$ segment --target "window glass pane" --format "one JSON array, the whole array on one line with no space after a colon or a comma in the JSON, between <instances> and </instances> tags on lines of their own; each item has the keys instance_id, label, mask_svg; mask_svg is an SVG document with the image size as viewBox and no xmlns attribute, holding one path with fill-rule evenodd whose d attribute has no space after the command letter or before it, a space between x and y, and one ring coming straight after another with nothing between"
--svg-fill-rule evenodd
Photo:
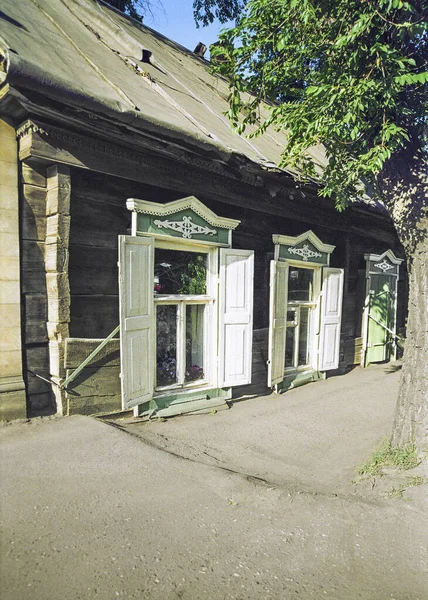
<instances>
[{"instance_id":1,"label":"window glass pane","mask_svg":"<svg viewBox=\"0 0 428 600\"><path fill-rule=\"evenodd\" d=\"M185 382L195 381L204 378L204 317L205 305L186 305L186 359Z\"/></svg>"},{"instance_id":2,"label":"window glass pane","mask_svg":"<svg viewBox=\"0 0 428 600\"><path fill-rule=\"evenodd\" d=\"M289 301L311 301L313 298L313 270L294 267L289 267L288 297Z\"/></svg>"},{"instance_id":3,"label":"window glass pane","mask_svg":"<svg viewBox=\"0 0 428 600\"><path fill-rule=\"evenodd\" d=\"M287 327L286 332L286 339L285 362L285 366L286 368L295 366L294 361L295 339L296 327Z\"/></svg>"},{"instance_id":4,"label":"window glass pane","mask_svg":"<svg viewBox=\"0 0 428 600\"><path fill-rule=\"evenodd\" d=\"M197 295L206 294L207 254L159 249L155 249L154 288L155 294L166 294Z\"/></svg>"},{"instance_id":5,"label":"window glass pane","mask_svg":"<svg viewBox=\"0 0 428 600\"><path fill-rule=\"evenodd\" d=\"M287 322L293 323L297 322L296 310L290 309L288 307L287 312Z\"/></svg>"},{"instance_id":6,"label":"window glass pane","mask_svg":"<svg viewBox=\"0 0 428 600\"><path fill-rule=\"evenodd\" d=\"M298 363L299 366L308 364L308 343L309 321L309 308L301 306L300 308L299 335Z\"/></svg>"},{"instance_id":7,"label":"window glass pane","mask_svg":"<svg viewBox=\"0 0 428 600\"><path fill-rule=\"evenodd\" d=\"M157 305L157 330L156 334L157 338L157 386L162 386L171 385L177 383L177 305Z\"/></svg>"}]
</instances>

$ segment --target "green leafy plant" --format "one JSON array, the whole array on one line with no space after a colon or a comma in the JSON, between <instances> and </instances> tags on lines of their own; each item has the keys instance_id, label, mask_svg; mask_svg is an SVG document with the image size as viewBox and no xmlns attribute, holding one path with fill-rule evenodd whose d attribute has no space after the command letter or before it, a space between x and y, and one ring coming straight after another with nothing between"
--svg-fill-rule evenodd
<instances>
[{"instance_id":1,"label":"green leafy plant","mask_svg":"<svg viewBox=\"0 0 428 600\"><path fill-rule=\"evenodd\" d=\"M397 488L393 488L386 494L390 498L397 498L404 499L404 493L408 488L413 487L420 486L428 483L428 481L425 477L421 476L412 476L406 478L406 482L401 485Z\"/></svg>"},{"instance_id":2,"label":"green leafy plant","mask_svg":"<svg viewBox=\"0 0 428 600\"><path fill-rule=\"evenodd\" d=\"M426 196L428 148L427 128L428 102L428 9L426 0L247 0L234 28L221 32L220 43L211 53L213 68L227 78L229 85L229 120L234 129L251 137L264 134L270 129L284 132L284 143L280 165L317 184L320 195L333 199L340 211L353 202L374 201L389 214L406 255L409 278L409 309L406 350L392 439L393 446L403 446L412 439L420 454L427 445L425 406L428 384L423 370L428 350L426 306L420 299L427 291L426 266L428 259L428 226ZM208 0L211 13L213 4L221 9L223 0ZM425 415L425 418L414 419L415 414Z\"/></svg>"},{"instance_id":3,"label":"green leafy plant","mask_svg":"<svg viewBox=\"0 0 428 600\"><path fill-rule=\"evenodd\" d=\"M417 475L415 476L411 476L407 478L407 483L409 487L413 487L423 485L427 483L428 483L428 481L425 477Z\"/></svg>"},{"instance_id":4,"label":"green leafy plant","mask_svg":"<svg viewBox=\"0 0 428 600\"><path fill-rule=\"evenodd\" d=\"M158 251L157 260L155 267L155 283L154 288L156 293L163 294L201 295L206 294L206 255L189 252L179 252L166 250Z\"/></svg>"},{"instance_id":5,"label":"green leafy plant","mask_svg":"<svg viewBox=\"0 0 428 600\"><path fill-rule=\"evenodd\" d=\"M357 468L357 474L364 476L377 476L383 468L388 467L394 467L403 471L416 467L420 462L416 454L414 445L408 445L404 447L392 447L390 441L386 440L379 449L375 451L369 459Z\"/></svg>"},{"instance_id":6,"label":"green leafy plant","mask_svg":"<svg viewBox=\"0 0 428 600\"><path fill-rule=\"evenodd\" d=\"M205 257L202 255L195 255L192 259L188 261L186 271L180 274L181 286L179 290L179 294L201 295L206 294L206 274Z\"/></svg>"}]
</instances>

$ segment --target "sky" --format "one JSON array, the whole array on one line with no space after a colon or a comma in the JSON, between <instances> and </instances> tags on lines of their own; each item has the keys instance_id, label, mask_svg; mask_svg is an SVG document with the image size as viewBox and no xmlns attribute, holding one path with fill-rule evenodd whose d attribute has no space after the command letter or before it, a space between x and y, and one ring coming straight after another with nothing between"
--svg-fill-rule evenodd
<instances>
[{"instance_id":1,"label":"sky","mask_svg":"<svg viewBox=\"0 0 428 600\"><path fill-rule=\"evenodd\" d=\"M145 17L144 24L158 31L167 37L193 51L198 42L203 42L209 49L209 45L218 40L218 34L220 30L227 26L217 22L207 27L203 27L197 28L193 16L193 0L152 0L152 15L148 14ZM205 58L209 58L209 52L207 51ZM234 25L231 21L230 25Z\"/></svg>"}]
</instances>

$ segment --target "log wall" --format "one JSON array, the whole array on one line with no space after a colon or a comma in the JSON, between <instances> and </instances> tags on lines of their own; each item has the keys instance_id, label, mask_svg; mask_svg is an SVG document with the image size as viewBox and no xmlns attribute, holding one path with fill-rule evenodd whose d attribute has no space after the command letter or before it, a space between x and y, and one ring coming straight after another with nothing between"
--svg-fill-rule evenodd
<instances>
[{"instance_id":1,"label":"log wall","mask_svg":"<svg viewBox=\"0 0 428 600\"><path fill-rule=\"evenodd\" d=\"M117 253L118 235L130 232L131 214L126 208L126 198L133 197L158 202L166 202L190 195L196 196L218 215L239 219L241 224L233 235L233 247L255 250L255 282L254 329L266 331L269 321L269 264L273 256L272 234L298 235L310 229L324 242L335 245L330 265L345 268L345 292L343 316L341 366L354 363L361 332L361 284L359 273L364 267L364 252L380 253L389 247L399 256L396 237L389 222L377 213L357 208L340 214L335 211L333 202L315 196L314 186L296 186L289 176L265 173L262 177L251 168L241 169L238 165L187 156L165 145L162 156L156 154L148 141L143 150L105 140L95 146L83 135L27 124L23 129L19 155L22 161L21 212L21 261L25 375L29 396L29 415L58 410L66 413L107 411L120 406L119 364L113 359L102 365L88 366L65 394L57 395L55 404L51 386L34 376L32 372L59 380L64 378L87 357L96 343L104 338L117 326L119 319ZM256 379L264 379L265 334L256 343L254 368ZM39 160L68 163L69 167L50 167L47 181L45 168L36 167ZM74 340L72 362L65 357L69 339ZM57 182L60 171L68 181L66 186ZM400 303L398 315L405 315ZM100 400L95 408L94 396Z\"/></svg>"},{"instance_id":2,"label":"log wall","mask_svg":"<svg viewBox=\"0 0 428 600\"><path fill-rule=\"evenodd\" d=\"M28 416L33 416L56 413L56 407L51 385L39 377L49 380L50 376L48 331L47 333L48 310L45 256L46 252L46 233L47 229L46 208L47 184L45 167L21 163L21 196L20 200L21 210L21 229L22 233L21 248L22 302L24 326L24 374L27 390Z\"/></svg>"},{"instance_id":3,"label":"log wall","mask_svg":"<svg viewBox=\"0 0 428 600\"><path fill-rule=\"evenodd\" d=\"M120 410L122 405L121 401L120 370L120 357L119 340L114 339L109 341L96 357L91 361L67 387L66 395L67 409L67 414L86 414L116 412ZM93 352L101 340L79 339L70 338L66 340L65 349L64 365L67 377L72 374L83 361L88 356Z\"/></svg>"},{"instance_id":4,"label":"log wall","mask_svg":"<svg viewBox=\"0 0 428 600\"><path fill-rule=\"evenodd\" d=\"M140 197L159 202L172 200L182 196L170 192L166 192L126 180L100 175L79 170L73 170L72 177L71 218L69 276L70 280L71 310L70 336L76 338L106 338L119 323L118 276L118 236L129 234L131 225L131 214L126 207L126 200L130 197Z\"/></svg>"},{"instance_id":5,"label":"log wall","mask_svg":"<svg viewBox=\"0 0 428 600\"><path fill-rule=\"evenodd\" d=\"M364 253L373 252L380 253L389 247L397 251L397 241L392 229L384 218L358 210L338 213L326 201L313 197L297 197L289 190L273 199L265 192L261 191L259 210L216 201L209 194L199 195L199 199L217 214L241 220L241 224L233 234L233 246L255 250L255 266L254 329L267 329L269 322L269 264L273 256L272 234L298 235L310 229L323 241L337 246L331 257L331 266L345 268L345 289L342 322L341 368L356 364L360 346L362 309L364 300L364 279L360 277L364 266ZM70 336L85 338L104 338L118 325L117 236L129 232L131 214L126 208L126 199L130 196L163 203L196 193L190 185L188 192L165 190L110 176L104 176L77 170L73 172L71 213L72 223L70 238L70 262L71 312ZM319 213L324 203L325 219L319 220ZM223 193L227 200L227 190Z\"/></svg>"},{"instance_id":6,"label":"log wall","mask_svg":"<svg viewBox=\"0 0 428 600\"><path fill-rule=\"evenodd\" d=\"M158 202L165 202L179 198L183 194L169 192L125 180L75 169L71 175L71 223L69 249L70 315L69 338L66 342L65 377L69 376L90 354L119 324L118 270L118 235L130 234L131 214L125 206L128 197L140 197ZM99 356L79 374L77 378L68 386L66 394L67 414L106 413L121 410L119 341L115 339L110 342Z\"/></svg>"}]
</instances>

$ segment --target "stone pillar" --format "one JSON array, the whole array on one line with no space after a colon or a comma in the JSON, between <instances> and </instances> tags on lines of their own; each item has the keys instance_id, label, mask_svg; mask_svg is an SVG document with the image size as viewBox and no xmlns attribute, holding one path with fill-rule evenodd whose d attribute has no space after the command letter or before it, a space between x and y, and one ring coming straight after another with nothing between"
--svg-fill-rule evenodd
<instances>
[{"instance_id":1,"label":"stone pillar","mask_svg":"<svg viewBox=\"0 0 428 600\"><path fill-rule=\"evenodd\" d=\"M70 307L70 291L68 273L70 218L70 196L71 192L70 169L64 165L58 164L47 168L47 192L46 213L47 219L45 252L46 268L46 280L48 307L48 318L47 327L49 343L50 373L52 380L58 384L65 378L65 365L64 361L65 347L65 339L69 337ZM65 416L68 412L65 392L53 384L52 389L55 396L57 407L57 412Z\"/></svg>"},{"instance_id":2,"label":"stone pillar","mask_svg":"<svg viewBox=\"0 0 428 600\"><path fill-rule=\"evenodd\" d=\"M21 318L20 269L19 214L18 170L18 152L15 129L3 121L0 122L0 289L0 420L11 420L19 418L25 418L27 414L25 385L23 380Z\"/></svg>"}]
</instances>

